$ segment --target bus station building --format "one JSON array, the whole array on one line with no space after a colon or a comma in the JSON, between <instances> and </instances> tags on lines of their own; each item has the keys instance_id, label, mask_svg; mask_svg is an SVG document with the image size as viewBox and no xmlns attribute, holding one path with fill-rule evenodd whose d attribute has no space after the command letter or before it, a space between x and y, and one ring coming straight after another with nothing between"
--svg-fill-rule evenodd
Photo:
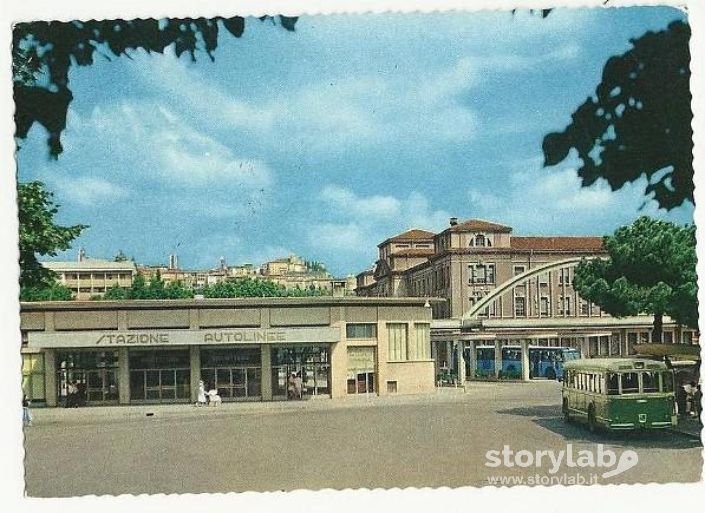
<instances>
[{"instance_id":1,"label":"bus station building","mask_svg":"<svg viewBox=\"0 0 705 513\"><path fill-rule=\"evenodd\" d=\"M30 400L50 406L64 406L71 384L79 389L86 405L117 405L180 402L195 402L200 380L208 388L216 388L223 401L266 401L287 399L287 380L292 374L301 376L305 398L327 397L335 399L358 394L409 394L433 392L435 383L430 341L431 311L428 299L411 298L309 297L118 301L75 301L24 303L20 304L24 390Z\"/></svg>"}]
</instances>

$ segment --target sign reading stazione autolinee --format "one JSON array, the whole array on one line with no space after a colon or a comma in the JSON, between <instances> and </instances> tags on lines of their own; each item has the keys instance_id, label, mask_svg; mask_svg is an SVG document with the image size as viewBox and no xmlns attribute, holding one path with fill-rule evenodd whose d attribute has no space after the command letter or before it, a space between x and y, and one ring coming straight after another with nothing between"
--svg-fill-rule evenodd
<instances>
[{"instance_id":1,"label":"sign reading stazione autolinee","mask_svg":"<svg viewBox=\"0 0 705 513\"><path fill-rule=\"evenodd\" d=\"M325 343L334 343L340 340L340 328L321 327L319 328L289 328L285 329L269 328L201 330L136 330L102 331L52 332L29 332L28 337L28 346L33 348L104 347L137 346L249 344Z\"/></svg>"}]
</instances>

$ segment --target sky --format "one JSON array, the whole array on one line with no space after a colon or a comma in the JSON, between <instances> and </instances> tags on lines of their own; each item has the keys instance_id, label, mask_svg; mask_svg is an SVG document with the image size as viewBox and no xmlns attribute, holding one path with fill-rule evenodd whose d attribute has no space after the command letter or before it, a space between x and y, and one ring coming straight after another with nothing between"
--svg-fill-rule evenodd
<instances>
[{"instance_id":1,"label":"sky","mask_svg":"<svg viewBox=\"0 0 705 513\"><path fill-rule=\"evenodd\" d=\"M17 154L19 181L41 180L53 191L60 208L58 223L91 225L58 259L74 260L80 246L93 258L111 258L120 250L144 264L167 263L169 253L176 250L182 268L214 268L222 256L229 265L262 262L293 253L325 264L337 276L360 273L376 260L378 242L410 228L443 231L450 217L485 219L510 225L518 235L604 235L644 214L681 223L692 222L692 204L667 212L643 196L645 182L631 184L614 193L604 182L583 189L575 171L580 162L573 157L552 168L543 168L541 143L545 134L565 128L574 109L595 91L606 59L631 49L629 40L684 16L672 8L635 7L616 9L559 9L545 19L522 11L513 16L509 12L309 16L299 20L293 33L259 20L248 20L242 39L221 34L213 63L202 53L194 64L187 56L137 54L71 70L70 83L74 96L63 138L64 152L56 162L49 159L42 127L35 127Z\"/></svg>"}]
</instances>

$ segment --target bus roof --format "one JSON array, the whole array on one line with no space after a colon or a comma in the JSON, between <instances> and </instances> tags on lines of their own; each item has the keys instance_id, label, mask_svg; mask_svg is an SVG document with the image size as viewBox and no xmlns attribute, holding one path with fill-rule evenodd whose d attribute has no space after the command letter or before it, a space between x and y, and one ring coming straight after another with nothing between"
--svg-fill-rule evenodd
<instances>
[{"instance_id":1,"label":"bus roof","mask_svg":"<svg viewBox=\"0 0 705 513\"><path fill-rule=\"evenodd\" d=\"M667 370L668 368L665 363L657 361L641 358L594 358L588 359L573 360L565 363L564 370L602 370L618 372L621 371L649 369L650 370ZM639 363L644 365L634 365Z\"/></svg>"}]
</instances>

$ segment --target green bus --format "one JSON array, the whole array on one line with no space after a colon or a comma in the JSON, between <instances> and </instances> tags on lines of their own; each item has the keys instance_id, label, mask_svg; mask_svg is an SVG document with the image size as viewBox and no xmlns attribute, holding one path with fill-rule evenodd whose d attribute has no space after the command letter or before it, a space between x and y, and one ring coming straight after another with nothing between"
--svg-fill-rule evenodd
<instances>
[{"instance_id":1,"label":"green bus","mask_svg":"<svg viewBox=\"0 0 705 513\"><path fill-rule=\"evenodd\" d=\"M568 361L564 366L564 378L562 392L562 412L566 422L576 419L586 422L592 432L602 428L611 430L666 429L676 425L673 371L662 362L635 358L597 358Z\"/></svg>"}]
</instances>

